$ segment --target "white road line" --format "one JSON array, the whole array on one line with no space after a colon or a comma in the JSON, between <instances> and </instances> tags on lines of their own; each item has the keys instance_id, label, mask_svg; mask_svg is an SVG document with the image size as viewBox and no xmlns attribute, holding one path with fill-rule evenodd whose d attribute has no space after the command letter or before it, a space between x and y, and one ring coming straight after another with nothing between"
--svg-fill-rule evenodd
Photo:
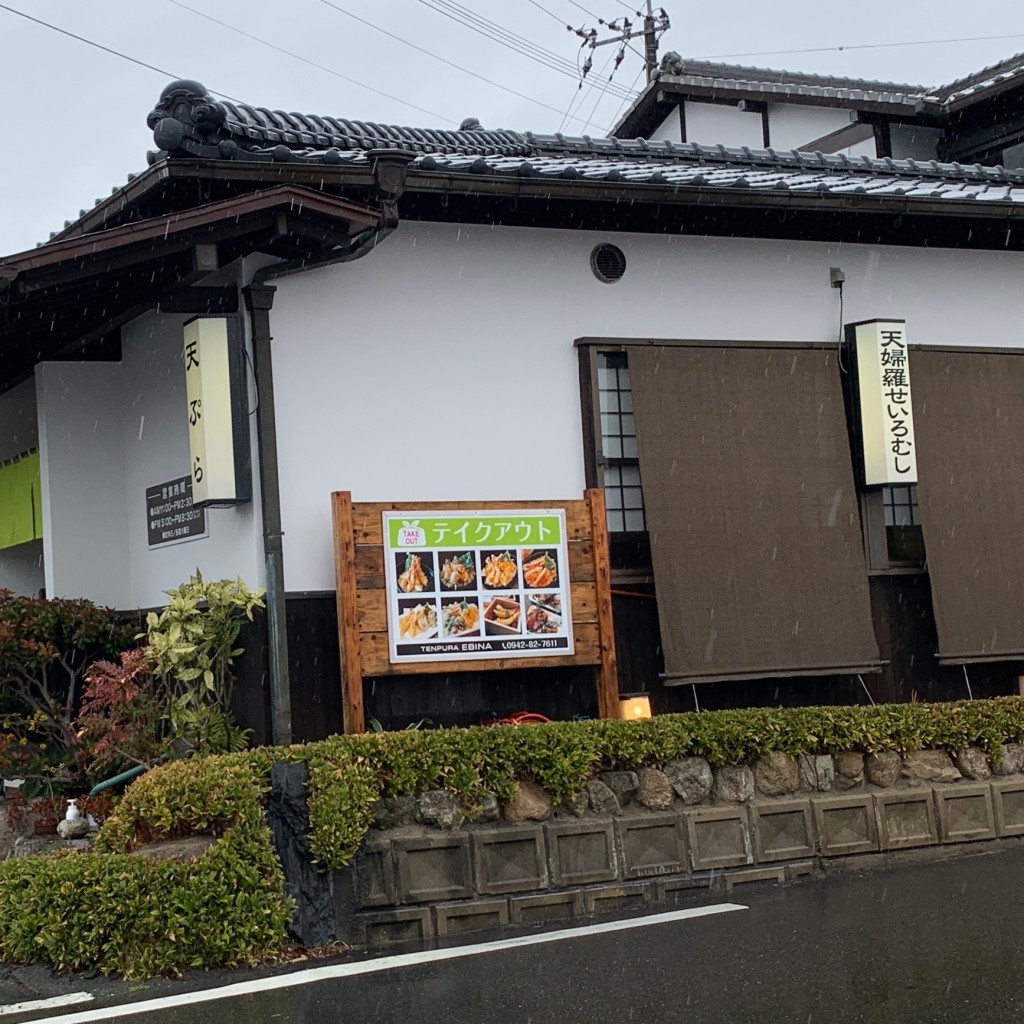
<instances>
[{"instance_id":1,"label":"white road line","mask_svg":"<svg viewBox=\"0 0 1024 1024\"><path fill-rule=\"evenodd\" d=\"M744 910L747 906L731 903L724 903L703 907L691 908L643 917L522 936L485 943L388 956L363 961L312 968L288 974L235 983L221 987L45 1018L48 1024L88 1024L200 1003L391 970L439 961L450 960L553 942L640 928Z\"/></svg>"},{"instance_id":2,"label":"white road line","mask_svg":"<svg viewBox=\"0 0 1024 1024\"><path fill-rule=\"evenodd\" d=\"M11 1004L0 1006L0 1016L27 1013L38 1010L57 1008L91 1001L95 998L91 993L81 992L48 998Z\"/></svg>"}]
</instances>

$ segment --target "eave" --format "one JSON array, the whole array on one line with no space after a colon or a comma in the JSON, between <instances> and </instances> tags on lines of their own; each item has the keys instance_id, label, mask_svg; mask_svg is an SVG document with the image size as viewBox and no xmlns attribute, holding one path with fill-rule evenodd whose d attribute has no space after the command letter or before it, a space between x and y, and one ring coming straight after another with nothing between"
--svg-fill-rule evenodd
<instances>
[{"instance_id":1,"label":"eave","mask_svg":"<svg viewBox=\"0 0 1024 1024\"><path fill-rule=\"evenodd\" d=\"M353 235L382 226L380 211L292 183L279 185L85 234L76 234L0 261L0 336L4 358L0 388L24 377L39 360L70 357L146 310L161 307L177 310L189 308L184 293L227 263L258 251L287 260L319 260L349 242ZM197 291L199 309L206 300L224 308L222 290L204 288ZM164 168L148 180L151 187L168 179Z\"/></svg>"}]
</instances>

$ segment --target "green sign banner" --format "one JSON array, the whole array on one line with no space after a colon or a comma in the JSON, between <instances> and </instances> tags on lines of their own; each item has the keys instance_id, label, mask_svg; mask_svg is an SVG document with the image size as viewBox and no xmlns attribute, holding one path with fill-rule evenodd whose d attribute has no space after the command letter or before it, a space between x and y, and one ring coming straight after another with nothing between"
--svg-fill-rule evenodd
<instances>
[{"instance_id":1,"label":"green sign banner","mask_svg":"<svg viewBox=\"0 0 1024 1024\"><path fill-rule=\"evenodd\" d=\"M388 514L387 533L389 546L395 549L423 548L459 545L473 547L492 545L561 545L564 532L563 515L557 514L507 513L503 514L463 512L449 515L409 516Z\"/></svg>"}]
</instances>

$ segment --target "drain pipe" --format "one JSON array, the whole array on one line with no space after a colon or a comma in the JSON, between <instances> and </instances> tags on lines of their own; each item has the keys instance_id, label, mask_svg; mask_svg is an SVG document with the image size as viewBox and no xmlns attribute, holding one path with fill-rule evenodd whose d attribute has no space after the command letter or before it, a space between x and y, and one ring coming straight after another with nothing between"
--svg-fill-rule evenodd
<instances>
[{"instance_id":1,"label":"drain pipe","mask_svg":"<svg viewBox=\"0 0 1024 1024\"><path fill-rule=\"evenodd\" d=\"M373 176L382 205L381 225L360 234L347 246L318 261L284 261L261 269L254 274L251 284L242 290L250 316L253 365L257 395L256 426L263 528L269 651L268 656L272 714L272 737L274 745L290 745L292 741L291 695L284 579L283 541L270 322L270 314L276 290L268 281L280 277L359 259L368 254L398 226L397 201L404 189L406 167L417 154L400 150L378 150L368 154L373 160Z\"/></svg>"}]
</instances>

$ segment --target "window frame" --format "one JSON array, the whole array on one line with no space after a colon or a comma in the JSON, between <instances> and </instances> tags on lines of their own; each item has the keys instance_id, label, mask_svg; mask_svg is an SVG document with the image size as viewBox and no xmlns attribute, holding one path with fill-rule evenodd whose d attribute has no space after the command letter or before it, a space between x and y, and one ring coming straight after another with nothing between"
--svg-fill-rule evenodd
<instances>
[{"instance_id":1,"label":"window frame","mask_svg":"<svg viewBox=\"0 0 1024 1024\"><path fill-rule=\"evenodd\" d=\"M599 362L602 355L627 355L627 346L621 343L596 341L588 343L577 342L579 365L585 482L587 487L605 490L603 469L607 466L639 466L639 459L606 457L603 452L602 443L599 374ZM612 582L654 583L648 532L644 531L609 531Z\"/></svg>"},{"instance_id":2,"label":"window frame","mask_svg":"<svg viewBox=\"0 0 1024 1024\"><path fill-rule=\"evenodd\" d=\"M886 518L886 498L884 485L859 490L859 494L865 553L869 576L926 574L926 557L919 560L901 560L890 557ZM921 530L921 523L914 523L915 528Z\"/></svg>"}]
</instances>

